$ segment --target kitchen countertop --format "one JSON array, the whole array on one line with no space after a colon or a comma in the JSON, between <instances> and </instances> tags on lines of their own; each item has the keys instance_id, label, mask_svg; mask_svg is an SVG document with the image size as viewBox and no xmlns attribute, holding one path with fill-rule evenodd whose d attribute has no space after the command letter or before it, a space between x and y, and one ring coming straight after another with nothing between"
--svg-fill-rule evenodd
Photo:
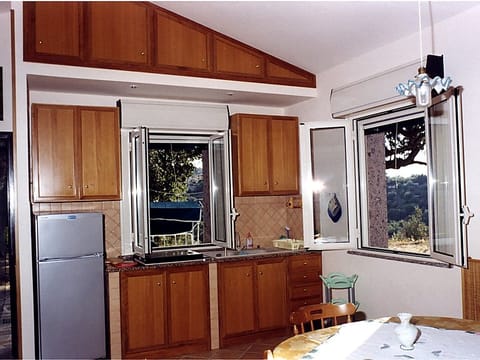
<instances>
[{"instance_id":1,"label":"kitchen countertop","mask_svg":"<svg viewBox=\"0 0 480 360\"><path fill-rule=\"evenodd\" d=\"M256 260L268 258L292 256L309 252L305 249L295 250L289 250L278 248L270 248L268 249L250 249L237 251L231 250L227 250L227 254L225 257L225 249L218 249L203 251L195 250L204 254L204 258L200 259L169 262L162 262L153 264L145 265L140 264L134 261L132 256L128 256L121 258L106 259L106 272L141 271L158 268L163 268L183 266L188 266L212 263L229 262L249 260Z\"/></svg>"}]
</instances>

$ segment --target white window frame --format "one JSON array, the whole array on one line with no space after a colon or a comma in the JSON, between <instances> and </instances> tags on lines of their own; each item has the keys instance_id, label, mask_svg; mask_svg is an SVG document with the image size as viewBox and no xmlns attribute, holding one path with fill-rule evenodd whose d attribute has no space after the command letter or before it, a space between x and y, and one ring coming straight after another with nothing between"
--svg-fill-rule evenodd
<instances>
[{"instance_id":1,"label":"white window frame","mask_svg":"<svg viewBox=\"0 0 480 360\"><path fill-rule=\"evenodd\" d=\"M390 114L382 117L389 118L404 116L402 120L412 116L424 116L426 123L427 148L429 140L427 130L433 119L430 115L428 109L424 111L413 107L411 100L364 111L360 114L354 114L344 119L307 123L300 127L301 140L302 176L302 191L304 222L304 232L305 246L312 250L357 249L386 254L388 258L422 258L426 260L435 260L459 266L466 266L467 256L467 234L466 227L472 214L466 204L463 153L463 139L461 97L461 88L450 88L450 90L434 98L433 105L445 101L449 102L450 111L453 115L456 127L451 130L452 171L453 195L448 201L454 205L454 216L457 220L452 239L455 243L450 253L436 251L437 245L442 239L431 232L430 238L431 254L425 255L410 253L400 254L396 251L391 251L387 249L376 249L365 246L366 232L366 227L360 224L366 224L365 211L360 211L365 201L366 187L361 175L362 158L359 154L360 144L362 137L358 135L357 122L368 117L382 118L381 114L395 111L395 115ZM315 242L313 236L313 202L310 130L317 128L341 127L349 129L346 133L347 186L348 194L349 237L348 241L331 244ZM432 205L431 174L429 174L429 214ZM427 149L429 165L431 155Z\"/></svg>"}]
</instances>

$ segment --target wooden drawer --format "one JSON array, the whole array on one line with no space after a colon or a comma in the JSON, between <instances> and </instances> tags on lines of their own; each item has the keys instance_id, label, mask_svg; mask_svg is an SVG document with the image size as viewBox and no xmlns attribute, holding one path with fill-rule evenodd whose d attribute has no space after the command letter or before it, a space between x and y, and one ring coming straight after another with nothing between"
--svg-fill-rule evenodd
<instances>
[{"instance_id":1,"label":"wooden drawer","mask_svg":"<svg viewBox=\"0 0 480 360\"><path fill-rule=\"evenodd\" d=\"M300 255L291 257L289 263L289 270L291 274L300 272L302 273L306 271L321 271L321 256L316 254L309 254L305 255Z\"/></svg>"},{"instance_id":2,"label":"wooden drawer","mask_svg":"<svg viewBox=\"0 0 480 360\"><path fill-rule=\"evenodd\" d=\"M309 283L314 283L321 280L319 275L321 274L321 270L319 268L318 270L310 271L305 271L299 272L301 271L294 272L290 274L290 283L295 286L297 285Z\"/></svg>"},{"instance_id":3,"label":"wooden drawer","mask_svg":"<svg viewBox=\"0 0 480 360\"><path fill-rule=\"evenodd\" d=\"M314 296L316 297L312 297L298 300L294 300L290 302L290 310L291 312L296 310L297 309L302 306L308 305L321 303L323 301L322 300L321 296Z\"/></svg>"},{"instance_id":4,"label":"wooden drawer","mask_svg":"<svg viewBox=\"0 0 480 360\"><path fill-rule=\"evenodd\" d=\"M320 281L319 280L318 284L314 284L302 286L294 286L290 288L290 299L299 299L318 296L321 297L322 295L322 285Z\"/></svg>"}]
</instances>

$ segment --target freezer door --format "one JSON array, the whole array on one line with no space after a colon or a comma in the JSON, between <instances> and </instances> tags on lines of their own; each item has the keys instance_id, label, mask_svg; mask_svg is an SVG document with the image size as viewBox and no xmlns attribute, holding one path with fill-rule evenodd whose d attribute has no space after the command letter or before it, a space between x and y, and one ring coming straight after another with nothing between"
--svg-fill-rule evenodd
<instances>
[{"instance_id":1,"label":"freezer door","mask_svg":"<svg viewBox=\"0 0 480 360\"><path fill-rule=\"evenodd\" d=\"M37 302L40 358L47 359L93 359L106 357L106 343L104 273L103 256L92 256L77 259L50 261L37 263L38 278L37 283Z\"/></svg>"},{"instance_id":2,"label":"freezer door","mask_svg":"<svg viewBox=\"0 0 480 360\"><path fill-rule=\"evenodd\" d=\"M103 231L103 214L99 213L75 213L71 214L40 215L36 217L37 260L74 257L104 252Z\"/></svg>"}]
</instances>

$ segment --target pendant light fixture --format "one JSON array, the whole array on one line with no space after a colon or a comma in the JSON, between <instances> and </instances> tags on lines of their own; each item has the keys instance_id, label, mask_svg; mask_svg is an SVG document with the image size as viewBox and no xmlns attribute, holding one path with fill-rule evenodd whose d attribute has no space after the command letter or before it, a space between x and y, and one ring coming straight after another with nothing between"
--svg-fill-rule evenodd
<instances>
[{"instance_id":1,"label":"pendant light fixture","mask_svg":"<svg viewBox=\"0 0 480 360\"><path fill-rule=\"evenodd\" d=\"M450 77L442 78L439 76L435 76L432 80L427 73L426 69L423 65L423 42L422 33L421 10L421 0L418 0L418 13L419 35L420 61L420 66L418 70L418 74L415 76L415 80L408 80L407 84L400 83L395 89L400 95L407 96L416 96L416 107L427 107L431 105L432 101L432 89L439 93L443 90L447 90L450 85L451 81Z\"/></svg>"}]
</instances>

